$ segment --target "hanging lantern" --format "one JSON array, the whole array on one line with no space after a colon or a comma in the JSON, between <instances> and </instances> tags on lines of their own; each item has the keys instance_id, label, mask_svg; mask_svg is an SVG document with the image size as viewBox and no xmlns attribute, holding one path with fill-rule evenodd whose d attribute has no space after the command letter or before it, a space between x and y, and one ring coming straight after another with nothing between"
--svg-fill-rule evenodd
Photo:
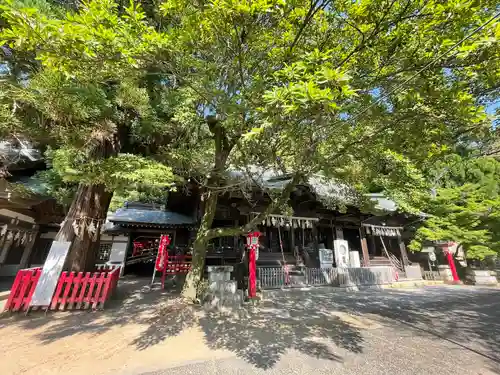
<instances>
[{"instance_id":1,"label":"hanging lantern","mask_svg":"<svg viewBox=\"0 0 500 375\"><path fill-rule=\"evenodd\" d=\"M1 230L0 235L3 237L7 232L7 225L5 225L7 224L3 225Z\"/></svg>"},{"instance_id":2,"label":"hanging lantern","mask_svg":"<svg viewBox=\"0 0 500 375\"><path fill-rule=\"evenodd\" d=\"M271 220L268 216L266 219L266 223L269 228L271 225Z\"/></svg>"},{"instance_id":3,"label":"hanging lantern","mask_svg":"<svg viewBox=\"0 0 500 375\"><path fill-rule=\"evenodd\" d=\"M277 225L277 221L275 217L272 217L271 220L271 222L273 226L277 226L276 223Z\"/></svg>"}]
</instances>

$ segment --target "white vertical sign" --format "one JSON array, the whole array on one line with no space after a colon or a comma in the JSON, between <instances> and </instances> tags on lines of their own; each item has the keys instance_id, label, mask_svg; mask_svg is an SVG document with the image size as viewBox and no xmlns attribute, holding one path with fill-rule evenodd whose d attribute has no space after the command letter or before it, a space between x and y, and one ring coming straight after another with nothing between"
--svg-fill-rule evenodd
<instances>
[{"instance_id":1,"label":"white vertical sign","mask_svg":"<svg viewBox=\"0 0 500 375\"><path fill-rule=\"evenodd\" d=\"M334 243L334 251L336 264L337 268L345 268L349 267L349 253L348 242L345 240L335 240Z\"/></svg>"},{"instance_id":2,"label":"white vertical sign","mask_svg":"<svg viewBox=\"0 0 500 375\"><path fill-rule=\"evenodd\" d=\"M63 268L71 243L66 241L54 241L51 246L49 253L42 269L41 274L30 303L30 306L49 306Z\"/></svg>"}]
</instances>

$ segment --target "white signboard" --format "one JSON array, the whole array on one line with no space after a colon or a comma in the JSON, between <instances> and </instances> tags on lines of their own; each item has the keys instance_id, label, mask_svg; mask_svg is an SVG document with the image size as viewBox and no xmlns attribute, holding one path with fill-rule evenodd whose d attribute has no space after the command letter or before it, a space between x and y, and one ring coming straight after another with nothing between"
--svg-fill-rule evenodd
<instances>
[{"instance_id":1,"label":"white signboard","mask_svg":"<svg viewBox=\"0 0 500 375\"><path fill-rule=\"evenodd\" d=\"M358 251L351 251L349 252L350 256L350 266L354 268L361 268L360 255Z\"/></svg>"},{"instance_id":2,"label":"white signboard","mask_svg":"<svg viewBox=\"0 0 500 375\"><path fill-rule=\"evenodd\" d=\"M333 265L333 251L330 249L319 249L320 268L331 268Z\"/></svg>"},{"instance_id":3,"label":"white signboard","mask_svg":"<svg viewBox=\"0 0 500 375\"><path fill-rule=\"evenodd\" d=\"M336 265L339 268L345 268L349 267L349 253L348 242L345 240L335 240L334 243L334 249Z\"/></svg>"},{"instance_id":4,"label":"white signboard","mask_svg":"<svg viewBox=\"0 0 500 375\"><path fill-rule=\"evenodd\" d=\"M51 246L49 253L45 262L38 282L31 300L30 306L46 306L50 305L52 298L54 292L65 262L71 243L72 242L60 241L54 241Z\"/></svg>"},{"instance_id":5,"label":"white signboard","mask_svg":"<svg viewBox=\"0 0 500 375\"><path fill-rule=\"evenodd\" d=\"M123 263L125 260L127 248L127 242L113 242L109 258L109 263Z\"/></svg>"}]
</instances>

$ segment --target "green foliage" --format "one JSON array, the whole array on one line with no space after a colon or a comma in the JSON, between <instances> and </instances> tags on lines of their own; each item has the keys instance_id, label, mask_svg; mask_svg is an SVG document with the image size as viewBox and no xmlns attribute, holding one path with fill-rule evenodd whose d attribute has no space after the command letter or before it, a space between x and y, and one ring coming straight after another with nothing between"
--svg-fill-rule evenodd
<instances>
[{"instance_id":1,"label":"green foliage","mask_svg":"<svg viewBox=\"0 0 500 375\"><path fill-rule=\"evenodd\" d=\"M440 164L434 169L434 173L441 176L435 198L429 200L424 211L430 215L416 233L415 238L410 245L410 249L417 251L421 250L423 242L427 240L456 241L463 245L467 253L467 257L473 259L483 259L487 256L497 254L500 250L500 161L490 157L483 157L470 160L461 158L455 155L448 160L446 164Z\"/></svg>"},{"instance_id":2,"label":"green foliage","mask_svg":"<svg viewBox=\"0 0 500 375\"><path fill-rule=\"evenodd\" d=\"M224 191L228 167L244 169L251 165L293 174L304 180L317 173L345 182L362 193L375 188L395 198L405 211L417 212L429 185L423 171L460 144L479 144L490 135L490 121L481 105L498 97L499 58L498 23L493 22L450 53L445 51L491 17L496 1L394 1L389 3L377 0L347 1L216 0L209 3L178 0L166 0L157 7L147 5L147 14L133 1L123 8L111 0L87 1L75 12L58 13L8 0L3 3L0 12L6 24L0 35L15 50L33 54L40 68L31 70L27 86L12 84L8 88L21 107L22 131L46 136L58 149L75 147L87 156L95 140L125 134L121 141L129 145L122 153L153 156L182 175L196 176L207 190ZM114 187L119 177L134 184L144 177L155 183L156 175L144 172L157 166L143 164L145 159L117 156L108 163L90 162L89 168L74 169L68 161L62 169L81 181L100 181ZM133 178L116 173L103 173L124 165L142 170Z\"/></svg>"},{"instance_id":3,"label":"green foliage","mask_svg":"<svg viewBox=\"0 0 500 375\"><path fill-rule=\"evenodd\" d=\"M59 149L49 152L49 158L51 161L52 167L61 177L63 181L68 183L75 182L80 182L86 184L102 184L106 186L109 191L121 190L129 188L133 189L142 186L146 185L152 188L166 188L172 186L174 177L170 168L162 164L140 156L131 154L119 154L116 156L100 159L94 159L85 154L72 149Z\"/></svg>"}]
</instances>

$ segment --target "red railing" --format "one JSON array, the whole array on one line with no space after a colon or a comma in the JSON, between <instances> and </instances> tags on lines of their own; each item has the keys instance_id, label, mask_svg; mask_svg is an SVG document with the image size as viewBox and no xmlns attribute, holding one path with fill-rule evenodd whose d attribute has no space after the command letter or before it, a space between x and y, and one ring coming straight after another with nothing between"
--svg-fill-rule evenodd
<instances>
[{"instance_id":1,"label":"red railing","mask_svg":"<svg viewBox=\"0 0 500 375\"><path fill-rule=\"evenodd\" d=\"M120 272L120 266L109 271L103 272L85 273L63 272L60 276L53 296L49 308L50 310L81 309L100 309L104 307L104 303L108 300L117 286ZM31 299L40 276L41 272L40 268L28 269L18 271L8 300L5 307L5 311L27 311L30 306Z\"/></svg>"},{"instance_id":2,"label":"red railing","mask_svg":"<svg viewBox=\"0 0 500 375\"><path fill-rule=\"evenodd\" d=\"M25 269L19 270L12 286L9 297L5 306L5 311L26 311L29 307L30 302L41 273L41 268L33 268L29 269Z\"/></svg>"},{"instance_id":3,"label":"red railing","mask_svg":"<svg viewBox=\"0 0 500 375\"><path fill-rule=\"evenodd\" d=\"M191 269L192 255L168 255L166 267L166 274L172 274L187 273Z\"/></svg>"},{"instance_id":4,"label":"red railing","mask_svg":"<svg viewBox=\"0 0 500 375\"><path fill-rule=\"evenodd\" d=\"M119 276L120 269L119 267L107 272L103 272L85 273L63 272L60 277L50 306L50 310L81 309L102 309L104 305L116 287Z\"/></svg>"}]
</instances>

